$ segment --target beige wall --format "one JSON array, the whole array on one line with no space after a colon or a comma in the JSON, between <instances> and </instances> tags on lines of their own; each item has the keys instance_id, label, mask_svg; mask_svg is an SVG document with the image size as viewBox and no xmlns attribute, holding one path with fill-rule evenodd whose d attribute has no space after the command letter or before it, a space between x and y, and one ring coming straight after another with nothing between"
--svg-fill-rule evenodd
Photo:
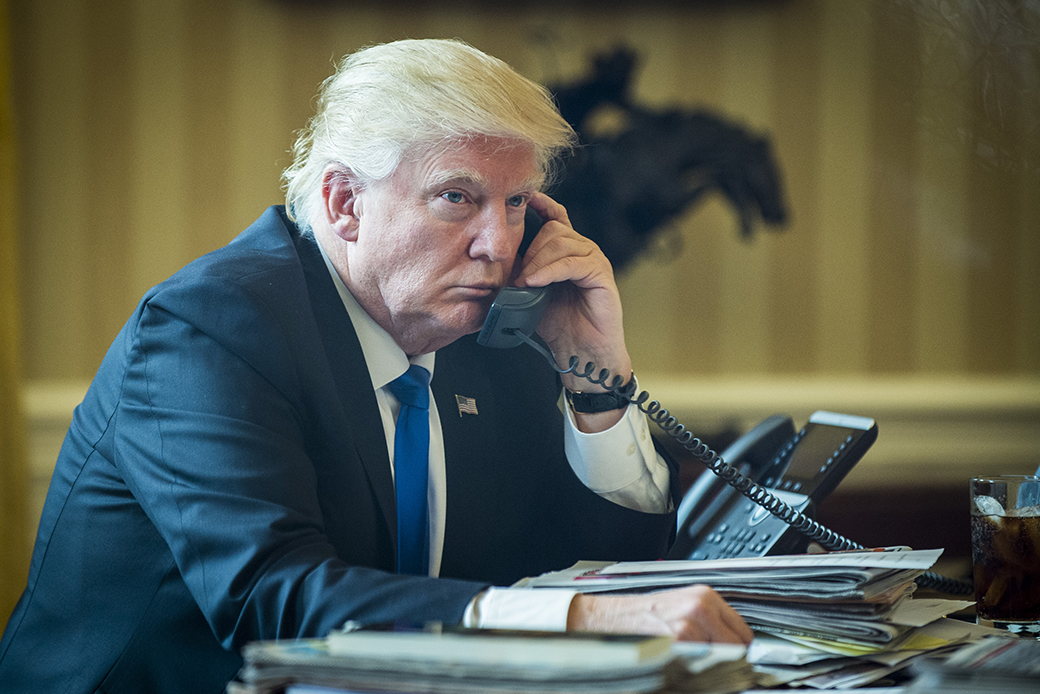
<instances>
[{"instance_id":1,"label":"beige wall","mask_svg":"<svg viewBox=\"0 0 1040 694\"><path fill-rule=\"evenodd\" d=\"M1020 34L1013 22L990 26L977 13L984 4L953 0L941 18L931 2L904 0L799 0L726 3L463 2L389 3L401 9L363 9L380 3L279 0L10 0L15 37L16 103L20 138L25 371L30 388L79 393L142 292L193 258L228 241L269 204L281 202L279 179L293 136L311 113L316 88L338 57L365 44L404 37L459 36L542 81L565 81L583 74L588 56L623 41L642 57L634 92L644 105L709 108L770 136L784 172L792 219L786 231L740 244L732 210L715 198L698 207L676 224L685 248L677 257L648 256L621 277L630 346L643 384L665 388L679 409L707 422L718 397L726 413L794 409L800 417L818 405L902 413L909 442L921 422L1013 444L1013 458L993 458L1020 472L1040 454L1040 238L1040 85L1008 49ZM980 458L974 449L958 453L966 463ZM807 383L813 398L791 400ZM1036 11L1029 39L1035 61ZM894 449L893 467L906 451ZM1018 427L1008 436L1001 421Z\"/></svg>"},{"instance_id":2,"label":"beige wall","mask_svg":"<svg viewBox=\"0 0 1040 694\"><path fill-rule=\"evenodd\" d=\"M1036 95L1018 96L1007 81L1012 66L998 45L967 44L976 3L962 2L969 14L940 22L929 4L889 0L705 3L686 9L650 2L638 10L617 2L593 11L590 3L483 4L410 2L398 10L364 10L363 3L248 0L12 0L22 181L26 375L32 378L88 378L141 293L196 256L226 242L280 196L279 178L294 131L310 115L317 86L335 58L364 44L403 37L458 36L506 59L534 79L560 82L583 73L588 55L624 41L642 56L635 94L645 105L707 107L771 136L783 170L792 214L787 231L739 244L730 208L712 199L679 221L685 252L667 262L651 256L622 277L631 345L641 370L690 374L1040 374L1040 189ZM1032 156L1031 170L976 154L1002 148ZM981 55L993 73L972 69L968 61Z\"/></svg>"}]
</instances>

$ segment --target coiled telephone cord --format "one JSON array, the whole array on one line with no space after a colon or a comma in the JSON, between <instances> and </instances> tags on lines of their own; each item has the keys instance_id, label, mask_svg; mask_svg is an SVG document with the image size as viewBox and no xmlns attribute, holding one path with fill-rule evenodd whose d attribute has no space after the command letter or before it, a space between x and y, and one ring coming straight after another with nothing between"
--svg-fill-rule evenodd
<instances>
[{"instance_id":1,"label":"coiled telephone cord","mask_svg":"<svg viewBox=\"0 0 1040 694\"><path fill-rule=\"evenodd\" d=\"M520 331L511 332L545 357L555 371L561 375L572 374L621 395L647 415L649 419L711 471L745 496L827 550L835 551L862 550L867 548L839 534L793 508L772 494L769 489L755 482L724 461L721 456L695 436L646 391L637 393L634 378L626 385L620 375L611 376L609 369L600 369L597 374L595 364L589 360L579 371L580 358L571 355L567 368L560 369L551 351ZM950 578L928 571L915 579L918 586L951 595L971 595L975 591L971 582Z\"/></svg>"}]
</instances>

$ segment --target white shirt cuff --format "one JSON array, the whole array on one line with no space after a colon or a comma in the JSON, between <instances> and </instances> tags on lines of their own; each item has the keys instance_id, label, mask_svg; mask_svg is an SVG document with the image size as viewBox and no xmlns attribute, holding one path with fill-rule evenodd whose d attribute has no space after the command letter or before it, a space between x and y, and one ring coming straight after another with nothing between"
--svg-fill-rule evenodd
<instances>
[{"instance_id":1,"label":"white shirt cuff","mask_svg":"<svg viewBox=\"0 0 1040 694\"><path fill-rule=\"evenodd\" d=\"M471 601L464 615L463 626L470 627L502 629L514 629L561 632L566 630L570 604L577 592L564 589L489 588Z\"/></svg>"},{"instance_id":2,"label":"white shirt cuff","mask_svg":"<svg viewBox=\"0 0 1040 694\"><path fill-rule=\"evenodd\" d=\"M670 470L655 448L646 417L636 405L629 405L622 419L607 431L586 434L578 429L571 409L565 398L561 398L565 412L565 450L567 459L575 473L586 487L603 497L633 510L651 513L664 513L672 510L669 486Z\"/></svg>"}]
</instances>

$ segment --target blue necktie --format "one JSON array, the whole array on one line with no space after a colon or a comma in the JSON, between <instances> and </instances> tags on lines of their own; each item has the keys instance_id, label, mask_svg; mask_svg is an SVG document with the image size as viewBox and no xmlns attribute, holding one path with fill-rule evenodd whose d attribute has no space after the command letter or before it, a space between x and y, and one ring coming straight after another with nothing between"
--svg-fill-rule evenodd
<instances>
[{"instance_id":1,"label":"blue necktie","mask_svg":"<svg viewBox=\"0 0 1040 694\"><path fill-rule=\"evenodd\" d=\"M424 575L428 574L428 525L427 492L429 441L429 391L430 373L422 367L412 364L407 372L389 384L389 388L401 405L396 425L394 448L394 466L397 508L398 574Z\"/></svg>"}]
</instances>

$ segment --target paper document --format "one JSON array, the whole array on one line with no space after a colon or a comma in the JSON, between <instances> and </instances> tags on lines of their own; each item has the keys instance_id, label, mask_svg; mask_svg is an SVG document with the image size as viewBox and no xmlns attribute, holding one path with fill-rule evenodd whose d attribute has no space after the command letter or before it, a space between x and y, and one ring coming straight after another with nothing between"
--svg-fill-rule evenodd
<instances>
[{"instance_id":1,"label":"paper document","mask_svg":"<svg viewBox=\"0 0 1040 694\"><path fill-rule=\"evenodd\" d=\"M652 590L694 584L707 584L725 596L746 596L760 599L852 601L877 601L890 603L902 597L905 587L932 565L943 551L931 550L841 552L818 554L790 555L698 561L690 560L667 560L647 562L625 562L593 567L584 562L562 571L548 573L524 581L526 588L563 587L585 593L612 591Z\"/></svg>"},{"instance_id":2,"label":"paper document","mask_svg":"<svg viewBox=\"0 0 1040 694\"><path fill-rule=\"evenodd\" d=\"M817 567L842 567L919 569L928 570L942 554L942 549L926 550L901 550L897 551L875 550L738 558L711 560L667 560L614 563L600 570L600 574L650 574L692 571L701 572L714 570L735 571L742 569L752 569L760 571L771 568L781 569Z\"/></svg>"}]
</instances>

